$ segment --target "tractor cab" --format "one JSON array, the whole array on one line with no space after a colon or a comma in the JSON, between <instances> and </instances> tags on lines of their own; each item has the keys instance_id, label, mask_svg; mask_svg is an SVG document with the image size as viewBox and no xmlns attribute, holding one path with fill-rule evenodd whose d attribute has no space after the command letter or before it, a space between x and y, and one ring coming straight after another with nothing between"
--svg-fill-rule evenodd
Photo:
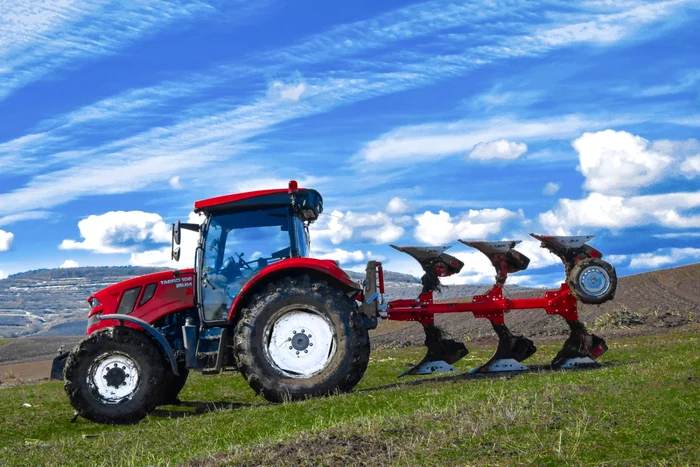
<instances>
[{"instance_id":1,"label":"tractor cab","mask_svg":"<svg viewBox=\"0 0 700 467\"><path fill-rule=\"evenodd\" d=\"M224 196L202 200L195 203L195 212L204 214L207 218L202 225L176 223L173 227L173 259L179 260L180 229L200 230L200 236L195 257L197 275L198 305L201 321L209 324L227 322L234 301L244 287L253 277L269 266L290 258L304 258L309 256L310 241L308 227L322 212L322 197L315 190L299 189L295 181L291 181L288 189L257 191Z\"/></svg>"}]
</instances>

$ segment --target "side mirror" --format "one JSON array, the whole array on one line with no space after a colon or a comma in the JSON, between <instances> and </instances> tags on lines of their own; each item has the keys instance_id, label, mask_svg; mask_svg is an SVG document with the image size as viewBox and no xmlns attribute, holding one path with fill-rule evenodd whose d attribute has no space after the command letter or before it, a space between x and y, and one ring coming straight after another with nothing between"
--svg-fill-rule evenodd
<instances>
[{"instance_id":1,"label":"side mirror","mask_svg":"<svg viewBox=\"0 0 700 467\"><path fill-rule=\"evenodd\" d=\"M172 259L176 261L179 261L181 252L180 247L175 247L172 251Z\"/></svg>"},{"instance_id":2,"label":"side mirror","mask_svg":"<svg viewBox=\"0 0 700 467\"><path fill-rule=\"evenodd\" d=\"M175 221L177 222L173 224L172 233L173 243L176 245L180 245L181 239L181 230L180 221Z\"/></svg>"}]
</instances>

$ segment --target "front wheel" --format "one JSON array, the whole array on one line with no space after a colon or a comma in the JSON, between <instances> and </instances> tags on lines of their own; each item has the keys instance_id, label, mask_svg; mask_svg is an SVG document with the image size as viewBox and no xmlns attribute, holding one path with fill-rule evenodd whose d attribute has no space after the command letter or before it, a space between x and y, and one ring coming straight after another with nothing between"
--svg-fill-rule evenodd
<instances>
[{"instance_id":1,"label":"front wheel","mask_svg":"<svg viewBox=\"0 0 700 467\"><path fill-rule=\"evenodd\" d=\"M254 390L267 399L274 402L297 400L351 390L361 379L368 365L370 352L368 331L364 326L354 301L338 289L326 283L305 276L285 278L270 284L260 293L256 294L243 310L233 338L238 368Z\"/></svg>"},{"instance_id":2,"label":"front wheel","mask_svg":"<svg viewBox=\"0 0 700 467\"><path fill-rule=\"evenodd\" d=\"M138 422L154 409L159 401L158 396L162 391L166 376L164 359L159 350L142 332L127 327L104 328L91 334L80 342L69 354L65 368L65 390L72 405L80 415L94 422L109 424L130 424Z\"/></svg>"}]
</instances>

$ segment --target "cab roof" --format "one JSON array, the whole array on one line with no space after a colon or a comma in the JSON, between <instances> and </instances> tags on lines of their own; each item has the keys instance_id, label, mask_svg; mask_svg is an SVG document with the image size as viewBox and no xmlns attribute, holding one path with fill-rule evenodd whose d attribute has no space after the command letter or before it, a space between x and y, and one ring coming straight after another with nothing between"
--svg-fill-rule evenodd
<instances>
[{"instance_id":1,"label":"cab roof","mask_svg":"<svg viewBox=\"0 0 700 467\"><path fill-rule=\"evenodd\" d=\"M194 212L207 214L228 211L242 211L258 209L269 207L291 205L294 199L295 209L313 211L313 215L307 215L315 220L322 211L323 207L323 201L321 195L314 189L298 188L295 181L291 181L288 188L280 189L260 190L220 196L194 202Z\"/></svg>"}]
</instances>

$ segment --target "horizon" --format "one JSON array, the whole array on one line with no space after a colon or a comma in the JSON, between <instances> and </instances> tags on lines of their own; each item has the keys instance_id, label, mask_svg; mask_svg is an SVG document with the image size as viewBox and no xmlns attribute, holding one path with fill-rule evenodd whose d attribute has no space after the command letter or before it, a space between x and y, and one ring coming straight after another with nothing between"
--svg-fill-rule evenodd
<instances>
[{"instance_id":1,"label":"horizon","mask_svg":"<svg viewBox=\"0 0 700 467\"><path fill-rule=\"evenodd\" d=\"M700 263L700 56L697 51L700 6L694 1L557 2L450 2L445 0L366 2L223 2L219 0L95 4L80 0L50 6L19 0L4 8L0 27L0 113L8 116L0 127L0 279L30 270L92 266L193 267L193 236L183 232L183 260L170 262L170 222L199 220L191 211L196 200L237 192L286 187L291 178L322 193L326 210L311 227L312 256L338 260L345 269L361 273L367 260L380 259L389 270L418 277L423 273L415 260L391 249L388 244L451 245L450 253L466 264L461 273L446 280L446 284L481 284L493 278L493 267L481 253L458 244L457 239L525 240L516 248L532 259L529 269L508 279L510 284L531 287L555 287L563 277L559 259L543 250L528 232L556 235L597 235L591 242L623 276Z\"/></svg>"}]
</instances>

